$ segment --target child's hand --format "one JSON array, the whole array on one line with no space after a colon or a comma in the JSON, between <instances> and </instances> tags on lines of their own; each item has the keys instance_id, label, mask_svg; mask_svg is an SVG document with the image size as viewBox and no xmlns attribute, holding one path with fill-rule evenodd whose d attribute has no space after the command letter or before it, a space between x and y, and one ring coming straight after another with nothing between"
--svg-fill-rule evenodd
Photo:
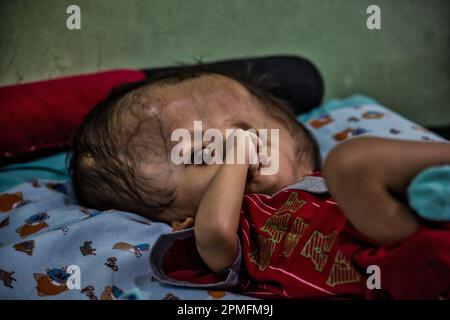
<instances>
[{"instance_id":1,"label":"child's hand","mask_svg":"<svg viewBox=\"0 0 450 320\"><path fill-rule=\"evenodd\" d=\"M195 217L195 229L196 245L199 253L206 265L213 271L218 273L232 265L238 255L237 234L241 207L247 178L251 170L258 170L259 166L258 147L260 141L254 133L240 129L236 129L227 137L223 160L225 164L221 166L210 183L201 201Z\"/></svg>"},{"instance_id":2,"label":"child's hand","mask_svg":"<svg viewBox=\"0 0 450 320\"><path fill-rule=\"evenodd\" d=\"M240 129L236 129L227 137L226 144L226 148L224 160L226 164L244 164L249 165L249 170L258 170L260 164L262 159L265 159L258 152L262 147L262 141L253 131Z\"/></svg>"}]
</instances>

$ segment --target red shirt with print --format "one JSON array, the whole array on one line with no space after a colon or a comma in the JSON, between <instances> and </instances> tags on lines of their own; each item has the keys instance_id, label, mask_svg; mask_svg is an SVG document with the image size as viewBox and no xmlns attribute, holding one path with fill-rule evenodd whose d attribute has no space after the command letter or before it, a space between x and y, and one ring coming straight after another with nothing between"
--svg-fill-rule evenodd
<instances>
[{"instance_id":1,"label":"red shirt with print","mask_svg":"<svg viewBox=\"0 0 450 320\"><path fill-rule=\"evenodd\" d=\"M445 223L423 225L412 236L398 243L378 245L355 230L349 223L335 201L326 194L318 194L296 189L285 189L272 196L256 194L245 195L240 216L240 226L239 235L241 250L241 257L238 283L228 290L260 298L309 298L428 299L449 298L450 280L450 224ZM182 241L178 240L164 253L164 260L161 266L165 275L170 279L198 284L213 284L224 279L225 275L214 275L202 261L196 250L194 237Z\"/></svg>"}]
</instances>

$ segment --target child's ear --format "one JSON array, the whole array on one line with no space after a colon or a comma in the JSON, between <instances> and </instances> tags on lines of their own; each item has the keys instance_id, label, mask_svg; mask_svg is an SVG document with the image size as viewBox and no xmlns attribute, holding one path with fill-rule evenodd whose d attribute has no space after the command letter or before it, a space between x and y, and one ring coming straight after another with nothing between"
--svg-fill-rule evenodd
<instances>
[{"instance_id":1,"label":"child's ear","mask_svg":"<svg viewBox=\"0 0 450 320\"><path fill-rule=\"evenodd\" d=\"M174 231L177 231L186 229L191 228L194 224L194 219L191 217L186 217L178 220L172 221L171 225Z\"/></svg>"}]
</instances>

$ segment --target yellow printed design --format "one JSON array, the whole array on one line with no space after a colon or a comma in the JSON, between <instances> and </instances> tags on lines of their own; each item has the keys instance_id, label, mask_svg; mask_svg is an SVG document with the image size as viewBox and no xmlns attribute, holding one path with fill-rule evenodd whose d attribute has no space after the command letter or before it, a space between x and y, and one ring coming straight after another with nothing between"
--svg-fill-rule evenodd
<instances>
[{"instance_id":1,"label":"yellow printed design","mask_svg":"<svg viewBox=\"0 0 450 320\"><path fill-rule=\"evenodd\" d=\"M287 257L290 257L293 251L297 245L299 240L303 235L309 225L304 222L302 218L298 217L296 217L293 223L289 232L286 236L286 237L283 241L282 247L282 251L280 255Z\"/></svg>"},{"instance_id":2,"label":"yellow printed design","mask_svg":"<svg viewBox=\"0 0 450 320\"><path fill-rule=\"evenodd\" d=\"M258 266L261 271L264 271L268 266L275 249L277 243L281 242L285 236L292 213L297 211L307 203L303 200L299 200L296 192L292 192L284 203L265 223L260 229L260 230L269 234L270 238L267 238L262 235L258 235L257 240L257 248L248 254L249 259ZM301 218L296 218L293 224L292 228L289 232L288 237L283 243L283 250L282 254L287 255L291 255L299 239L308 225L304 223Z\"/></svg>"},{"instance_id":3,"label":"yellow printed design","mask_svg":"<svg viewBox=\"0 0 450 320\"><path fill-rule=\"evenodd\" d=\"M318 231L314 231L302 250L301 254L305 257L310 258L313 262L317 271L322 271L327 261L328 255L324 252L330 252L333 246L336 236L337 232L335 231L328 235L324 235Z\"/></svg>"},{"instance_id":4,"label":"yellow printed design","mask_svg":"<svg viewBox=\"0 0 450 320\"><path fill-rule=\"evenodd\" d=\"M296 192L292 192L282 206L266 221L264 225L260 230L269 234L273 238L276 243L279 243L285 235L286 230L292 213L286 213L288 212L295 212L299 209L306 204L306 201L298 199L298 196Z\"/></svg>"},{"instance_id":5,"label":"yellow printed design","mask_svg":"<svg viewBox=\"0 0 450 320\"><path fill-rule=\"evenodd\" d=\"M286 212L295 212L306 204L306 201L298 199L298 195L296 192L292 192L289 196L288 198L282 206L277 210L275 214L280 214Z\"/></svg>"},{"instance_id":6,"label":"yellow printed design","mask_svg":"<svg viewBox=\"0 0 450 320\"><path fill-rule=\"evenodd\" d=\"M273 214L265 223L263 227L260 230L268 233L275 242L278 243L281 241L285 234L291 215L290 213L287 213L283 215Z\"/></svg>"},{"instance_id":7,"label":"yellow printed design","mask_svg":"<svg viewBox=\"0 0 450 320\"><path fill-rule=\"evenodd\" d=\"M250 261L256 264L261 271L263 271L266 269L270 262L271 257L275 249L276 244L272 238L266 238L262 235L258 235L257 239L258 243L256 249L248 254Z\"/></svg>"},{"instance_id":8,"label":"yellow printed design","mask_svg":"<svg viewBox=\"0 0 450 320\"><path fill-rule=\"evenodd\" d=\"M349 259L344 256L341 251L338 251L335 258L334 263L331 270L328 278L326 284L332 287L336 285L342 284L353 283L360 281L361 276L353 267Z\"/></svg>"}]
</instances>

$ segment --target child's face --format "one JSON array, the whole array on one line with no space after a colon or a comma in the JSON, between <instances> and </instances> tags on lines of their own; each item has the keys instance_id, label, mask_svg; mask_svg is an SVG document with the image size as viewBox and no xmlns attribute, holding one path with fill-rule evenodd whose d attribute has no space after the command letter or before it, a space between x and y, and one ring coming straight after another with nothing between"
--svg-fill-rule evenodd
<instances>
[{"instance_id":1,"label":"child's face","mask_svg":"<svg viewBox=\"0 0 450 320\"><path fill-rule=\"evenodd\" d=\"M279 140L278 145L268 137L268 148L279 148L279 171L273 175L262 175L257 173L248 177L245 193L255 193L272 194L285 186L293 183L299 178L312 172L309 168L300 163L295 140L280 121L267 115L259 100L248 92L242 85L231 79L216 75L204 75L199 77L176 84L157 86L150 88L151 94L158 102L152 111L159 115L161 123L161 133L166 144L168 166L160 167L149 166L144 168L150 173L157 170L162 182L176 187L176 199L173 205L173 209L184 217L194 217L202 197L210 182L218 170L220 164L206 165L184 164L176 165L171 160L170 154L172 149L178 142L170 139L171 134L175 129L184 128L194 132L194 121L202 120L202 131L212 128L219 129L225 138L225 130L233 128L252 129L279 129ZM161 174L161 170L165 170L167 174ZM193 145L193 150L200 146Z\"/></svg>"}]
</instances>

